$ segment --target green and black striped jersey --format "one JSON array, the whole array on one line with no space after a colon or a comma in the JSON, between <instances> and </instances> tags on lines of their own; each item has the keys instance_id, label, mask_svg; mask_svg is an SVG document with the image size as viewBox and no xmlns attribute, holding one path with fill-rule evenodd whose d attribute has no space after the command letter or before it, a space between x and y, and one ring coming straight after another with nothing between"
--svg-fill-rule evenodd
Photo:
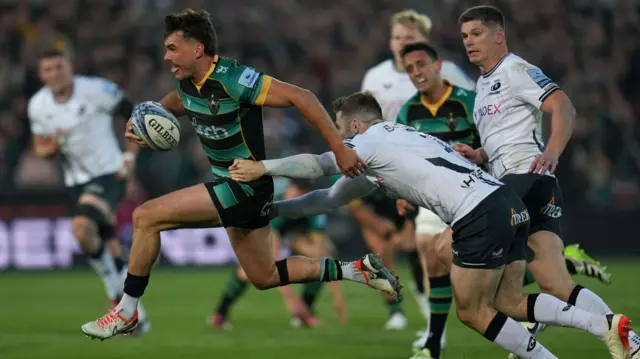
<instances>
[{"instance_id":1,"label":"green and black striped jersey","mask_svg":"<svg viewBox=\"0 0 640 359\"><path fill-rule=\"evenodd\" d=\"M263 129L263 105L271 85L272 78L250 67L240 65L233 59L216 56L212 65L204 79L199 84L190 79L178 81L177 90L187 114L199 138L210 163L212 173L219 177L229 177L228 167L232 164L234 159L250 159L259 161L266 159Z\"/></svg>"},{"instance_id":2,"label":"green and black striped jersey","mask_svg":"<svg viewBox=\"0 0 640 359\"><path fill-rule=\"evenodd\" d=\"M419 91L402 106L397 119L397 123L412 126L421 132L426 133L447 142L452 145L459 143L470 145L474 148L480 147L480 138L473 120L473 113L475 92L463 89L452 85L445 81L447 91L441 100L434 104L427 103Z\"/></svg>"}]
</instances>

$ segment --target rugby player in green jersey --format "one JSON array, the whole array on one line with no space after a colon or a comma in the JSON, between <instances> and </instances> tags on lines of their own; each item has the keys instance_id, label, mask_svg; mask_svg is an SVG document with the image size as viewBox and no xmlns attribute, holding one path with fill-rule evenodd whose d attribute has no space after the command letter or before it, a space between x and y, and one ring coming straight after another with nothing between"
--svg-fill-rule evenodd
<instances>
[{"instance_id":1,"label":"rugby player in green jersey","mask_svg":"<svg viewBox=\"0 0 640 359\"><path fill-rule=\"evenodd\" d=\"M128 334L137 326L137 305L148 284L151 268L160 251L160 231L180 228L225 226L236 255L248 278L254 286L262 290L302 282L348 280L359 282L392 294L397 300L401 300L401 287L397 278L382 263L377 256L369 254L354 262L340 262L327 258L311 258L296 256L276 261L272 253L269 222L274 188L271 176L244 183L231 180L228 169L236 159L265 160L265 153L262 120L263 106L276 108L295 107L323 136L331 149L342 172L349 177L358 176L365 168L363 160L353 150L346 147L326 111L310 91L282 82L235 61L218 55L216 34L207 12L188 9L169 15L165 18L165 60L172 65L171 70L177 79L176 88L159 102L176 116L186 115L193 125L211 165L211 169L216 178L211 182L183 189L149 201L137 208L133 215L134 232L128 274L125 281L124 296L116 308L97 320L83 324L82 329L87 336L104 340L119 334ZM126 136L130 140L142 145L141 139L134 135L128 123Z\"/></svg>"}]
</instances>

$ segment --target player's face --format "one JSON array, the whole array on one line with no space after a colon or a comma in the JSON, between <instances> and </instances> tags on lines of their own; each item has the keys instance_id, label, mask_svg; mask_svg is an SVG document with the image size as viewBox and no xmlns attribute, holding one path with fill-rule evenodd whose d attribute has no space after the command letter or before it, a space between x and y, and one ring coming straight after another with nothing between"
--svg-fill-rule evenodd
<instances>
[{"instance_id":1,"label":"player's face","mask_svg":"<svg viewBox=\"0 0 640 359\"><path fill-rule=\"evenodd\" d=\"M405 24L400 23L392 25L391 31L390 48L393 54L396 59L401 59L401 51L407 44L426 41L426 39L417 28Z\"/></svg>"},{"instance_id":2,"label":"player's face","mask_svg":"<svg viewBox=\"0 0 640 359\"><path fill-rule=\"evenodd\" d=\"M421 92L426 92L431 91L442 83L440 72L442 63L438 60L434 61L426 51L413 51L404 56L403 60L403 64L414 86Z\"/></svg>"},{"instance_id":3,"label":"player's face","mask_svg":"<svg viewBox=\"0 0 640 359\"><path fill-rule=\"evenodd\" d=\"M495 28L486 26L479 20L474 20L463 23L461 27L461 33L464 45L468 55L470 62L478 66L481 66L487 62L498 49L502 45L504 45L504 29Z\"/></svg>"},{"instance_id":4,"label":"player's face","mask_svg":"<svg viewBox=\"0 0 640 359\"><path fill-rule=\"evenodd\" d=\"M164 58L165 61L172 65L171 70L174 74L177 80L181 80L192 77L195 71L195 66L199 53L197 49L197 42L196 42L184 37L184 33L181 30L168 35L164 43L166 51Z\"/></svg>"},{"instance_id":5,"label":"player's face","mask_svg":"<svg viewBox=\"0 0 640 359\"><path fill-rule=\"evenodd\" d=\"M339 111L336 115L336 126L339 134L343 139L351 136L355 134L353 127L351 124L352 121L344 116L343 116L341 111Z\"/></svg>"},{"instance_id":6,"label":"player's face","mask_svg":"<svg viewBox=\"0 0 640 359\"><path fill-rule=\"evenodd\" d=\"M56 57L45 58L39 61L39 76L41 81L55 93L60 91L71 84L73 76L72 73L71 65L67 59L61 56L54 56Z\"/></svg>"}]
</instances>

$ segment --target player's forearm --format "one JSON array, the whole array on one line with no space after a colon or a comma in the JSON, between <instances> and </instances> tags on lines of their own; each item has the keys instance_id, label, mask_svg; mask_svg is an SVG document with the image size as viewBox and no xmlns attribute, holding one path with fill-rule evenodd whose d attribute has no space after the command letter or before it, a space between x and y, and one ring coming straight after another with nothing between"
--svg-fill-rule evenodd
<instances>
[{"instance_id":1,"label":"player's forearm","mask_svg":"<svg viewBox=\"0 0 640 359\"><path fill-rule=\"evenodd\" d=\"M570 139L572 134L574 121L576 116L575 108L573 106L570 101L563 101L552 111L551 118L551 132L548 144L546 150L549 151L558 157L561 155Z\"/></svg>"},{"instance_id":2,"label":"player's forearm","mask_svg":"<svg viewBox=\"0 0 640 359\"><path fill-rule=\"evenodd\" d=\"M305 154L296 155L280 159L264 160L262 162L265 167L265 175L302 179L314 179L323 176L338 174L340 171L336 163L334 153L328 152L321 155Z\"/></svg>"},{"instance_id":3,"label":"player's forearm","mask_svg":"<svg viewBox=\"0 0 640 359\"><path fill-rule=\"evenodd\" d=\"M478 164L481 164L489 162L489 158L488 155L484 149L485 148L480 147L478 150L481 156L481 162Z\"/></svg>"},{"instance_id":4,"label":"player's forearm","mask_svg":"<svg viewBox=\"0 0 640 359\"><path fill-rule=\"evenodd\" d=\"M335 150L344 145L329 115L317 98L310 90L303 90L299 91L299 95L291 99L294 105L308 122L322 135L332 150Z\"/></svg>"},{"instance_id":5,"label":"player's forearm","mask_svg":"<svg viewBox=\"0 0 640 359\"><path fill-rule=\"evenodd\" d=\"M40 157L45 159L50 158L56 155L59 151L61 146L59 142L58 142L56 138L46 138L34 140L34 148L36 155Z\"/></svg>"}]
</instances>

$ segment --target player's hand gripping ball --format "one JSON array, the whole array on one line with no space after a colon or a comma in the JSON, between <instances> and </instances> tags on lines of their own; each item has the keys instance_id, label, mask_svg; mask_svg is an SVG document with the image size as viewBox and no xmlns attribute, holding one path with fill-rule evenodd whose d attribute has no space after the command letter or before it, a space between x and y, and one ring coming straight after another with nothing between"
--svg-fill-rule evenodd
<instances>
[{"instance_id":1,"label":"player's hand gripping ball","mask_svg":"<svg viewBox=\"0 0 640 359\"><path fill-rule=\"evenodd\" d=\"M137 105L133 111L131 118L131 122L134 134L138 136L152 149L162 151L167 151L176 147L180 139L180 130L178 121L174 115L163 107L159 102L147 101Z\"/></svg>"}]
</instances>

